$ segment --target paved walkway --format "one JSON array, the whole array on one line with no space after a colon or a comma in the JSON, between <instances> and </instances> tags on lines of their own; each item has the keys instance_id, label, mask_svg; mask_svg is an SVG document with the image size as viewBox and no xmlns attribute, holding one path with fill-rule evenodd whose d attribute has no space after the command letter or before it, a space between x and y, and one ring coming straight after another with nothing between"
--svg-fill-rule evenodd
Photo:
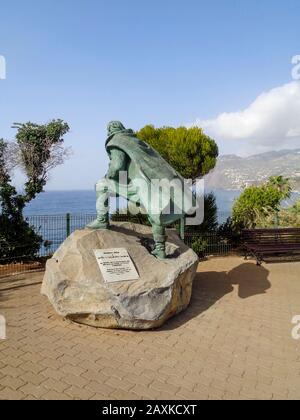
<instances>
[{"instance_id":1,"label":"paved walkway","mask_svg":"<svg viewBox=\"0 0 300 420\"><path fill-rule=\"evenodd\" d=\"M195 281L192 301L188 310L157 331L141 332L98 330L64 321L55 315L48 301L39 294L42 273L38 273L0 280L0 313L7 318L7 340L0 342L0 399L247 399L300 399L300 341L293 340L291 334L293 316L300 314L300 263L270 264L259 267L238 257L211 259L201 264Z\"/></svg>"}]
</instances>

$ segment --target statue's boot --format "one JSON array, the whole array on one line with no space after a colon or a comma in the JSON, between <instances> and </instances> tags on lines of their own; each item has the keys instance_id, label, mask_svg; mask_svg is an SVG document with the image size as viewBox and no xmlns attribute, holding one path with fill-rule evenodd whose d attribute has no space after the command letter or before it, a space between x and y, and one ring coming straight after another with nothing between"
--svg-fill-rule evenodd
<instances>
[{"instance_id":1,"label":"statue's boot","mask_svg":"<svg viewBox=\"0 0 300 420\"><path fill-rule=\"evenodd\" d=\"M155 242L155 248L152 252L152 256L153 255L158 259L162 260L166 259L166 250L165 243L159 242Z\"/></svg>"},{"instance_id":2,"label":"statue's boot","mask_svg":"<svg viewBox=\"0 0 300 420\"><path fill-rule=\"evenodd\" d=\"M99 214L95 220L87 225L86 228L91 229L103 229L101 230L109 229L109 220L108 215L101 215Z\"/></svg>"},{"instance_id":3,"label":"statue's boot","mask_svg":"<svg viewBox=\"0 0 300 420\"><path fill-rule=\"evenodd\" d=\"M106 184L106 180L102 180L97 183L96 188L96 202L97 218L86 226L86 228L91 229L109 229L109 223L108 204L109 196L108 189Z\"/></svg>"},{"instance_id":4,"label":"statue's boot","mask_svg":"<svg viewBox=\"0 0 300 420\"><path fill-rule=\"evenodd\" d=\"M154 225L156 226L152 226L153 232L153 236L155 243L155 247L151 254L155 256L155 257L162 260L166 259L166 241L167 237L165 234L165 228L162 226Z\"/></svg>"}]
</instances>

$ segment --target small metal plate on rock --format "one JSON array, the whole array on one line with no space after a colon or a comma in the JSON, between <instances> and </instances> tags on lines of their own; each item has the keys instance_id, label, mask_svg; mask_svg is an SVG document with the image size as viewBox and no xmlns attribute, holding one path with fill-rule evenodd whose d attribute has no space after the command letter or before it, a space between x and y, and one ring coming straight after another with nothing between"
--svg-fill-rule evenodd
<instances>
[{"instance_id":1,"label":"small metal plate on rock","mask_svg":"<svg viewBox=\"0 0 300 420\"><path fill-rule=\"evenodd\" d=\"M105 283L111 283L125 281L130 281L139 279L139 275L128 252L125 248L114 248L110 249L94 249L94 253L104 279Z\"/></svg>"}]
</instances>

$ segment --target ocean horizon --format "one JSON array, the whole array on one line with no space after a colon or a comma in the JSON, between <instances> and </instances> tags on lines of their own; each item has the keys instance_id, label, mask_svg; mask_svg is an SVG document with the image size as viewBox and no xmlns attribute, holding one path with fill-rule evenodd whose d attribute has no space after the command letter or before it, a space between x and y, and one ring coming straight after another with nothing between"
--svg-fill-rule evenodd
<instances>
[{"instance_id":1,"label":"ocean horizon","mask_svg":"<svg viewBox=\"0 0 300 420\"><path fill-rule=\"evenodd\" d=\"M38 197L28 204L25 209L24 214L27 216L33 216L60 215L68 213L73 214L96 214L95 204L96 198L94 190L48 190L36 196ZM218 218L220 224L230 216L235 199L241 194L240 190L211 189L206 191L208 193L213 192L215 196L218 209ZM284 206L290 205L300 197L300 193L293 193L290 199L286 200ZM116 209L115 200L111 200L111 213ZM124 207L126 203L124 199L120 199L120 208Z\"/></svg>"}]
</instances>

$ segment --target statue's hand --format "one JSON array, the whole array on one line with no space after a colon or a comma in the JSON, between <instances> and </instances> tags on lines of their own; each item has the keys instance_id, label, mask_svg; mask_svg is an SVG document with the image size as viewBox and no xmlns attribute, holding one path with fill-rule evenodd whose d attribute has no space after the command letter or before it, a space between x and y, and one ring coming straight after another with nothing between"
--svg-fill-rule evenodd
<instances>
[{"instance_id":1,"label":"statue's hand","mask_svg":"<svg viewBox=\"0 0 300 420\"><path fill-rule=\"evenodd\" d=\"M119 175L120 170L121 171L125 171L127 168L127 159L126 155L123 151L116 149L112 149L110 153L110 158L111 158L108 171L107 173L107 177L108 179L117 180Z\"/></svg>"}]
</instances>

